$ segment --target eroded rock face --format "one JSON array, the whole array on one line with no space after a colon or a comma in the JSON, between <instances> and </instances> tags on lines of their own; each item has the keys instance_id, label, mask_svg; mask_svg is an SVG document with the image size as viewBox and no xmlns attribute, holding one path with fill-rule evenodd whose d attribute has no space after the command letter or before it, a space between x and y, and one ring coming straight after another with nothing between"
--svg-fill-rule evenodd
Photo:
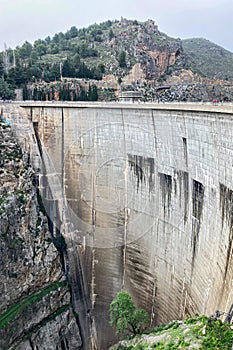
<instances>
[{"instance_id":1,"label":"eroded rock face","mask_svg":"<svg viewBox=\"0 0 233 350\"><path fill-rule=\"evenodd\" d=\"M78 349L82 344L79 337L77 337L79 330L74 318L70 310L68 310L63 313L50 322L40 329L37 333L32 335L30 339L23 342L17 347L17 350L29 350L33 349L48 350ZM55 333L58 337L53 337Z\"/></svg>"},{"instance_id":2,"label":"eroded rock face","mask_svg":"<svg viewBox=\"0 0 233 350\"><path fill-rule=\"evenodd\" d=\"M105 45L108 49L108 53L109 63L105 65L106 70L106 74L113 74L117 76L126 77L135 64L139 64L143 72L144 78L149 81L159 79L166 71L168 67L176 65L174 69L180 70L186 66L186 56L183 51L181 40L168 37L167 35L159 31L157 26L154 21L151 20L141 23L140 22L124 19L112 26L113 32L118 34L110 40L105 42ZM126 68L120 69L116 59L121 49L127 53L126 62ZM139 79L137 78L130 83L135 82Z\"/></svg>"},{"instance_id":3,"label":"eroded rock face","mask_svg":"<svg viewBox=\"0 0 233 350\"><path fill-rule=\"evenodd\" d=\"M128 85L132 84L132 82L142 83L146 81L146 77L144 71L143 73L143 69L140 64L141 63L136 63L133 67L128 75L123 78L123 83Z\"/></svg>"},{"instance_id":4,"label":"eroded rock face","mask_svg":"<svg viewBox=\"0 0 233 350\"><path fill-rule=\"evenodd\" d=\"M13 136L10 128L1 118L0 123L0 262L1 266L0 275L1 280L0 289L0 349L4 350L11 349L78 349L81 344L77 323L71 308L70 292L61 267L60 256L53 243L48 229L48 225L36 186L36 178L33 170L29 163L28 155L23 153Z\"/></svg>"}]
</instances>

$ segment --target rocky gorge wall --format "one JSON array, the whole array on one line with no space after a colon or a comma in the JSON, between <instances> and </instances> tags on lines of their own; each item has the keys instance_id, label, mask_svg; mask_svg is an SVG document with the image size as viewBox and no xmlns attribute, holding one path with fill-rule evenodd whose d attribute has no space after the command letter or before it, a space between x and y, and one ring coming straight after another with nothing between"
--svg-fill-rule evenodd
<instances>
[{"instance_id":1,"label":"rocky gorge wall","mask_svg":"<svg viewBox=\"0 0 233 350\"><path fill-rule=\"evenodd\" d=\"M0 287L0 350L13 349L17 350L50 349L78 349L81 345L78 326L72 310L70 290L63 271L60 255L53 244L54 240L49 231L48 223L36 184L36 175L30 164L29 154L20 148L9 124L4 121L4 114L0 119L0 262L1 266L0 273L1 282Z\"/></svg>"},{"instance_id":2,"label":"rocky gorge wall","mask_svg":"<svg viewBox=\"0 0 233 350\"><path fill-rule=\"evenodd\" d=\"M73 308L79 315L80 331L85 348L106 348L116 339L109 325L109 305L117 292L123 288L131 293L136 304L149 312L152 324L159 324L196 313L212 314L216 310L228 311L232 303L232 207L233 203L232 164L233 140L232 109L219 111L215 108L188 108L165 106L160 108L152 105L48 104L27 104L18 112L11 112L11 119L19 133L21 140L25 140L26 134L25 119L29 120L28 133L32 139L30 151L37 170L40 188L47 213L51 221L51 230L63 233L67 246L65 269L71 283Z\"/></svg>"}]
</instances>

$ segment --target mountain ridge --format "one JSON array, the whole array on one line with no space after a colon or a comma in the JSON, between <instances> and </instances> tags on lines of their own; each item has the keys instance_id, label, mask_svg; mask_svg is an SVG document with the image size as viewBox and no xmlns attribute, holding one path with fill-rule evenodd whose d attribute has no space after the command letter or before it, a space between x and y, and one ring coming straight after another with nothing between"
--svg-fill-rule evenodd
<instances>
[{"instance_id":1,"label":"mountain ridge","mask_svg":"<svg viewBox=\"0 0 233 350\"><path fill-rule=\"evenodd\" d=\"M183 47L185 51L188 56L188 60L193 68L200 71L202 75L208 78L220 79L227 80L233 80L233 54L229 51L214 43L207 39L203 38L192 38L188 39L182 40Z\"/></svg>"},{"instance_id":2,"label":"mountain ridge","mask_svg":"<svg viewBox=\"0 0 233 350\"><path fill-rule=\"evenodd\" d=\"M220 86L221 93L215 96L204 91L197 98L196 93L183 94L175 98L184 100L201 99L205 94L209 100L214 97L232 99L233 93L225 90L223 81L233 81L233 54L206 39L187 39L173 38L160 31L157 24L152 19L143 22L121 18L121 20L107 21L84 28L78 29L74 26L65 33L56 33L52 38L48 36L44 40L38 39L32 44L26 41L22 46L13 50L9 49L4 52L0 53L0 74L11 87L24 89L23 99L57 99L86 100L95 98L74 79L87 80L89 85L93 85L92 79L98 88L99 95L94 94L96 98L105 99L108 93L101 93L110 89L103 86L109 83L114 92L110 94L112 99L117 96L120 90L143 90L144 97L147 93L146 86L199 83L201 79L212 80L212 84ZM71 79L76 88L68 93L62 92L64 79ZM38 92L34 93L35 88L43 91L38 98ZM49 83L56 90L57 94L49 88ZM155 90L148 94L150 99L154 94ZM70 89L66 85L65 90Z\"/></svg>"}]
</instances>

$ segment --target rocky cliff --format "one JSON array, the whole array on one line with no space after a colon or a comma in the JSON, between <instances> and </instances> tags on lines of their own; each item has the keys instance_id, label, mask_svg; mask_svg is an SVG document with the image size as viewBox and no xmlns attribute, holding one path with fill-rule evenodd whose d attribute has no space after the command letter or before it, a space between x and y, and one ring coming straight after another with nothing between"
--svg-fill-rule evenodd
<instances>
[{"instance_id":1,"label":"rocky cliff","mask_svg":"<svg viewBox=\"0 0 233 350\"><path fill-rule=\"evenodd\" d=\"M135 64L140 64L141 67L147 80L157 79L166 71L168 66L176 64L176 66L182 68L185 66L186 58L183 52L181 41L180 39L174 39L159 31L158 27L152 19L145 22L141 22L124 19L120 19L122 20L112 25L114 36L111 40L106 40L104 43L105 47L108 48L109 63L106 68L106 73L114 72L114 75L123 76L127 75L128 71L133 69ZM119 66L117 59L118 55L122 51L126 52L126 63L123 67ZM136 82L136 78L132 80Z\"/></svg>"},{"instance_id":2,"label":"rocky cliff","mask_svg":"<svg viewBox=\"0 0 233 350\"><path fill-rule=\"evenodd\" d=\"M71 305L71 299L69 287L63 272L59 253L54 246L52 237L48 229L48 224L36 185L36 176L30 164L28 155L21 150L12 134L11 128L1 117L0 122L0 262L1 266L0 275L1 282L0 287L0 350L13 349L17 350L46 349L79 349L81 342L76 318L73 313Z\"/></svg>"}]
</instances>

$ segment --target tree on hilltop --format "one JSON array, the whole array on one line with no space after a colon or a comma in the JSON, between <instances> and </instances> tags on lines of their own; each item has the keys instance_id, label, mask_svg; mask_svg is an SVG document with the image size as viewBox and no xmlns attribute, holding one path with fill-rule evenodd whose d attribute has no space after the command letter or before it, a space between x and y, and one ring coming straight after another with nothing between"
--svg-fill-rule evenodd
<instances>
[{"instance_id":1,"label":"tree on hilltop","mask_svg":"<svg viewBox=\"0 0 233 350\"><path fill-rule=\"evenodd\" d=\"M110 42L114 37L114 34L112 28L110 28L109 33L109 38Z\"/></svg>"}]
</instances>

